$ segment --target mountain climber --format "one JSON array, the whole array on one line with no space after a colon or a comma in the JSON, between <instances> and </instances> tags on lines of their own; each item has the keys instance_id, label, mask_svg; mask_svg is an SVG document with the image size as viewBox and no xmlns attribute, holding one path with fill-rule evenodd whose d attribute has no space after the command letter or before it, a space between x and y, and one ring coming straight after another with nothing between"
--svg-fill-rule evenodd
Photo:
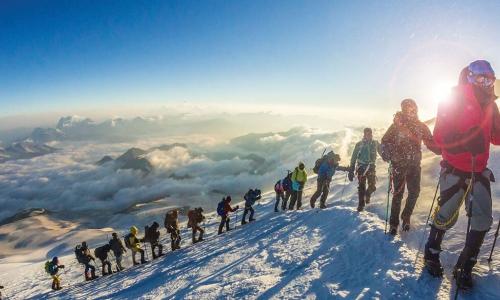
<instances>
[{"instance_id":1,"label":"mountain climber","mask_svg":"<svg viewBox=\"0 0 500 300\"><path fill-rule=\"evenodd\" d=\"M85 267L85 273L84 273L86 282L87 281L92 280L97 278L98 276L95 275L95 266L91 265L90 262L93 261L95 265L95 258L91 253L89 248L88 247L86 242L85 241L80 244L82 245L77 245L75 248L75 254L78 262L84 265Z\"/></svg>"},{"instance_id":2,"label":"mountain climber","mask_svg":"<svg viewBox=\"0 0 500 300\"><path fill-rule=\"evenodd\" d=\"M435 144L431 133L428 127L418 119L418 108L416 102L411 99L406 99L401 102L401 112L396 113L393 123L386 132L383 137L381 143L383 158L391 162L394 191L391 209L390 220L390 233L396 236L400 218L401 202L403 197L405 186L409 189L405 207L401 215L403 232L410 230L410 219L420 192L421 168L421 161L422 157L421 146L422 142L426 145L428 149L439 155L440 151Z\"/></svg>"},{"instance_id":3,"label":"mountain climber","mask_svg":"<svg viewBox=\"0 0 500 300\"><path fill-rule=\"evenodd\" d=\"M134 266L140 264L136 262L136 254L140 252L141 260L141 264L143 264L147 262L145 259L145 253L143 249L141 248L141 244L139 244L145 240L143 239L139 239L137 236L139 232L138 228L136 226L132 226L130 229L130 233L126 236L125 237L125 244L127 248L131 249L132 253L132 258L133 264Z\"/></svg>"},{"instance_id":4,"label":"mountain climber","mask_svg":"<svg viewBox=\"0 0 500 300\"><path fill-rule=\"evenodd\" d=\"M281 208L284 211L287 207L287 203L291 195L291 189L292 183L291 179L292 173L288 172L287 176L284 178L276 182L274 188L276 195L275 209L274 207L275 212L278 212L278 208L280 200L282 201Z\"/></svg>"},{"instance_id":5,"label":"mountain climber","mask_svg":"<svg viewBox=\"0 0 500 300\"><path fill-rule=\"evenodd\" d=\"M204 221L205 217L203 215L203 208L199 207L193 210L189 210L188 213L188 224L187 222L188 228L192 228L192 242L193 244L199 242L203 240L204 229L200 227L200 223ZM196 233L199 232L199 236L200 237L196 238Z\"/></svg>"},{"instance_id":6,"label":"mountain climber","mask_svg":"<svg viewBox=\"0 0 500 300\"><path fill-rule=\"evenodd\" d=\"M330 187L330 183L334 174L335 174L336 170L349 171L348 167L339 166L340 156L332 151L325 155L318 161L319 167L317 171L318 175L317 180L317 189L310 199L310 207L314 209L317 198L321 196L320 201L320 208L322 209L326 208L326 199L329 193Z\"/></svg>"},{"instance_id":7,"label":"mountain climber","mask_svg":"<svg viewBox=\"0 0 500 300\"><path fill-rule=\"evenodd\" d=\"M257 200L261 199L261 191L258 189L250 189L244 196L245 201L244 212L242 218L241 224L244 225L247 223L246 220L247 213L250 212L249 221L250 222L254 221L254 214L255 212L252 206L254 205Z\"/></svg>"},{"instance_id":8,"label":"mountain climber","mask_svg":"<svg viewBox=\"0 0 500 300\"><path fill-rule=\"evenodd\" d=\"M226 227L226 231L230 231L230 223L229 212L233 212L239 209L239 208L238 204L236 207L232 208L230 204L231 200L232 200L230 196L229 195L225 197L223 197L222 201L218 204L217 208L217 212L220 217L221 215L221 221L219 225L218 234L221 234L225 224Z\"/></svg>"},{"instance_id":9,"label":"mountain climber","mask_svg":"<svg viewBox=\"0 0 500 300\"><path fill-rule=\"evenodd\" d=\"M487 168L490 144L500 145L500 115L494 91L495 74L491 66L487 61L479 60L471 63L462 73L459 84L455 89L449 101L442 102L439 107L434 130L434 139L442 151L442 169L439 180L440 188L440 200L434 214L430 233L426 244L424 258L427 269L433 276L442 276L443 270L440 260L441 245L445 232L456 223L461 205L465 202L470 228L467 234L465 244L456 264L453 272L459 288L464 289L472 287L472 270L475 264L485 236L492 223L492 202L490 182L494 182L493 172Z\"/></svg>"},{"instance_id":10,"label":"mountain climber","mask_svg":"<svg viewBox=\"0 0 500 300\"><path fill-rule=\"evenodd\" d=\"M350 168L348 176L350 181L352 182L356 173L358 180L358 211L362 211L367 203L369 205L371 196L376 191L376 175L375 164L379 147L379 143L375 140L373 140L372 129L370 128L365 128L363 132L364 134L363 139L356 144L351 157ZM366 186L368 182L368 187Z\"/></svg>"},{"instance_id":11,"label":"mountain climber","mask_svg":"<svg viewBox=\"0 0 500 300\"><path fill-rule=\"evenodd\" d=\"M159 227L159 225L155 220L150 227L146 226L144 241L145 242L149 242L151 247L152 257L154 259L163 256L163 245L159 242L160 234ZM158 248L158 254L156 254L155 249Z\"/></svg>"},{"instance_id":12,"label":"mountain climber","mask_svg":"<svg viewBox=\"0 0 500 300\"><path fill-rule=\"evenodd\" d=\"M105 244L105 245L99 247L94 250L94 255L101 261L102 267L102 274L103 276L112 274L113 272L112 271L111 264L108 259L108 254L111 250L111 246L109 244ZM106 268L107 266L107 270L106 272Z\"/></svg>"},{"instance_id":13,"label":"mountain climber","mask_svg":"<svg viewBox=\"0 0 500 300\"><path fill-rule=\"evenodd\" d=\"M301 161L298 166L294 170L291 177L292 183L292 189L289 210L293 210L296 204L297 204L296 208L297 210L301 209L302 203L302 199L303 189L307 180L307 173L305 169L305 164Z\"/></svg>"},{"instance_id":14,"label":"mountain climber","mask_svg":"<svg viewBox=\"0 0 500 300\"><path fill-rule=\"evenodd\" d=\"M172 251L179 249L180 249L181 238L179 225L178 220L178 210L174 209L166 213L164 223L164 225L168 233L170 233L171 241L171 247Z\"/></svg>"},{"instance_id":15,"label":"mountain climber","mask_svg":"<svg viewBox=\"0 0 500 300\"><path fill-rule=\"evenodd\" d=\"M59 270L65 268L65 266L59 263L59 261L58 257L53 257L52 261L47 261L45 265L45 270L52 278L52 290L60 290L61 288L60 282L60 278L58 274ZM0 287L0 288L4 288L2 287L4 286Z\"/></svg>"},{"instance_id":16,"label":"mountain climber","mask_svg":"<svg viewBox=\"0 0 500 300\"><path fill-rule=\"evenodd\" d=\"M112 239L108 242L111 247L111 251L112 250L116 261L117 269L118 271L122 271L124 268L122 264L123 253L127 251L122 241L118 237L117 233L113 231L112 235Z\"/></svg>"}]
</instances>

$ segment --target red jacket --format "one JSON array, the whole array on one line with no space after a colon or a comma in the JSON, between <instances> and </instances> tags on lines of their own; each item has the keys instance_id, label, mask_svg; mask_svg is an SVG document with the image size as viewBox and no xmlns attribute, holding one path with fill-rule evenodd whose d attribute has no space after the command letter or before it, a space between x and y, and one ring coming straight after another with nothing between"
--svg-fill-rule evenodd
<instances>
[{"instance_id":1,"label":"red jacket","mask_svg":"<svg viewBox=\"0 0 500 300\"><path fill-rule=\"evenodd\" d=\"M232 208L229 201L225 201L224 206L224 215L226 215L229 213L227 212L232 212L236 211L236 208Z\"/></svg>"},{"instance_id":2,"label":"red jacket","mask_svg":"<svg viewBox=\"0 0 500 300\"><path fill-rule=\"evenodd\" d=\"M464 150L458 152L456 149L462 149L467 142L468 138L466 134L469 130L475 127L480 128L481 134L483 134L486 152L476 155L475 172L482 172L487 166L490 144L500 145L500 115L494 97L481 106L474 94L473 86L470 83L465 85L461 85L456 88L454 97L449 101L441 103L439 107L434 130L434 139L436 144L441 148L443 160L447 161L452 167L465 172L471 172L472 155Z\"/></svg>"}]
</instances>

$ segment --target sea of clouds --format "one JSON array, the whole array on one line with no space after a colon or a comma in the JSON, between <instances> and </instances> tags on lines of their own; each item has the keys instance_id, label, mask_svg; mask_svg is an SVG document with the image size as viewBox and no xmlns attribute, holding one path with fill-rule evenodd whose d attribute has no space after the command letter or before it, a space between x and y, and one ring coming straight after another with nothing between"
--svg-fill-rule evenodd
<instances>
[{"instance_id":1,"label":"sea of clouds","mask_svg":"<svg viewBox=\"0 0 500 300\"><path fill-rule=\"evenodd\" d=\"M185 138L186 146L178 146L165 151L155 150L145 155L153 167L153 171L147 174L139 170L115 168L111 162L98 167L95 163L105 155L117 157L133 146L145 149L175 141L168 138L157 138L127 143L112 143L85 141L79 142L71 141L57 142L52 145L60 149L55 153L30 159L5 162L0 170L0 221L26 209L43 208L60 217L83 221L93 220L104 226L113 215L123 213L139 204L165 199L169 205L183 207L201 206L212 210L223 195L230 195L239 198L250 188L271 189L275 182L286 175L287 170L293 170L299 161L304 161L309 169L325 148L332 149L343 156L343 164L348 164L348 154L356 140L361 137L361 129L347 129L331 132L305 127L298 127L286 131L242 135L223 142L207 143L208 138Z\"/></svg>"}]
</instances>

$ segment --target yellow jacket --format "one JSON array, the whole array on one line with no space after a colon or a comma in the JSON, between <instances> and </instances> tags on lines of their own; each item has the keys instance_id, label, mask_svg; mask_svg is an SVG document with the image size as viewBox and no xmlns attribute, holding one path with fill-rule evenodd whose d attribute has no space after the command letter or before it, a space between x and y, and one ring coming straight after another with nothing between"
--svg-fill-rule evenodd
<instances>
[{"instance_id":1,"label":"yellow jacket","mask_svg":"<svg viewBox=\"0 0 500 300\"><path fill-rule=\"evenodd\" d=\"M304 184L307 182L307 173L305 170L301 170L297 167L296 167L292 174L291 180L294 181Z\"/></svg>"}]
</instances>

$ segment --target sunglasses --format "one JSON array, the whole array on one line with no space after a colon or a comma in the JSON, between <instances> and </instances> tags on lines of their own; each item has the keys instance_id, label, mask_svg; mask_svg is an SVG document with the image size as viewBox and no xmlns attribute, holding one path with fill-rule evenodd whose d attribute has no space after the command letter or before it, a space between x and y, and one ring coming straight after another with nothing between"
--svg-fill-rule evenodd
<instances>
[{"instance_id":1,"label":"sunglasses","mask_svg":"<svg viewBox=\"0 0 500 300\"><path fill-rule=\"evenodd\" d=\"M492 87L495 82L496 78L492 77L488 77L483 75L477 75L473 77L475 85L476 84L485 87Z\"/></svg>"}]
</instances>

